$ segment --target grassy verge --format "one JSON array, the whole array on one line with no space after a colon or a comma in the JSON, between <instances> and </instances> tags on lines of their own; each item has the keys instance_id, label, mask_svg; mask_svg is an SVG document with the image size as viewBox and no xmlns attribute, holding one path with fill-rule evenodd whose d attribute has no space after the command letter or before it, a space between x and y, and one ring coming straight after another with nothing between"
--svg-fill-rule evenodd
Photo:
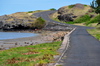
<instances>
[{"instance_id":1,"label":"grassy verge","mask_svg":"<svg viewBox=\"0 0 100 66\"><path fill-rule=\"evenodd\" d=\"M57 52L57 50L60 46L61 42L62 41L57 41L59 42L48 43L40 44L32 46L31 44L31 46L21 47L13 48L8 50L0 51L0 66L44 66L48 63L53 62L52 60L54 55L60 54Z\"/></svg>"},{"instance_id":2,"label":"grassy verge","mask_svg":"<svg viewBox=\"0 0 100 66\"><path fill-rule=\"evenodd\" d=\"M88 29L87 31L93 36L97 39L100 40L100 29Z\"/></svg>"}]
</instances>

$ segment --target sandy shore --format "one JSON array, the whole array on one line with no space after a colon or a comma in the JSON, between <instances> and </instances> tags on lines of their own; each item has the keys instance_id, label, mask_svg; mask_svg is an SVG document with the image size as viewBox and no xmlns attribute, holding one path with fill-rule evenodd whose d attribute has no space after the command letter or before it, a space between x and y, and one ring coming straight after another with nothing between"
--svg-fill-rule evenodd
<instances>
[{"instance_id":1,"label":"sandy shore","mask_svg":"<svg viewBox=\"0 0 100 66\"><path fill-rule=\"evenodd\" d=\"M38 33L39 35L32 37L31 37L20 38L14 39L0 40L0 48L1 50L5 49L9 49L10 48L23 46L34 45L43 43L47 43L55 41L61 41L64 35L68 33L70 31L39 31L35 32L37 31L33 32L34 33Z\"/></svg>"}]
</instances>

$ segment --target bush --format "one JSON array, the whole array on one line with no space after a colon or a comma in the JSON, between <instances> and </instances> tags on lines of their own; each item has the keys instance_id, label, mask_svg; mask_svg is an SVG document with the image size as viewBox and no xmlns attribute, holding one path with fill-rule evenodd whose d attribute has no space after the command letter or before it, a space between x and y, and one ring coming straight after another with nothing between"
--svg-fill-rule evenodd
<instances>
[{"instance_id":1,"label":"bush","mask_svg":"<svg viewBox=\"0 0 100 66\"><path fill-rule=\"evenodd\" d=\"M67 7L72 8L76 5L70 5Z\"/></svg>"},{"instance_id":2,"label":"bush","mask_svg":"<svg viewBox=\"0 0 100 66\"><path fill-rule=\"evenodd\" d=\"M28 11L28 13L33 13L33 11Z\"/></svg>"},{"instance_id":3,"label":"bush","mask_svg":"<svg viewBox=\"0 0 100 66\"><path fill-rule=\"evenodd\" d=\"M85 15L81 17L76 19L74 22L77 23L81 23L86 22L91 20L89 19L91 19L89 15Z\"/></svg>"},{"instance_id":4,"label":"bush","mask_svg":"<svg viewBox=\"0 0 100 66\"><path fill-rule=\"evenodd\" d=\"M40 17L36 19L34 26L35 27L39 29L43 28L45 26L46 22L45 20Z\"/></svg>"},{"instance_id":5,"label":"bush","mask_svg":"<svg viewBox=\"0 0 100 66\"><path fill-rule=\"evenodd\" d=\"M50 10L57 10L55 8L51 8Z\"/></svg>"}]
</instances>

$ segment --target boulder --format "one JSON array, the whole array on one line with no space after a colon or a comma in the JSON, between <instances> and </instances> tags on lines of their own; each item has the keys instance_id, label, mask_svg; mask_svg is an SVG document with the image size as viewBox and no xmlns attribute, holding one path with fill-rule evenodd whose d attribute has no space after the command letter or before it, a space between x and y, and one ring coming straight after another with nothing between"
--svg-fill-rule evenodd
<instances>
[{"instance_id":1,"label":"boulder","mask_svg":"<svg viewBox=\"0 0 100 66\"><path fill-rule=\"evenodd\" d=\"M73 21L73 14L62 14L58 16L58 19L65 22L72 21Z\"/></svg>"}]
</instances>

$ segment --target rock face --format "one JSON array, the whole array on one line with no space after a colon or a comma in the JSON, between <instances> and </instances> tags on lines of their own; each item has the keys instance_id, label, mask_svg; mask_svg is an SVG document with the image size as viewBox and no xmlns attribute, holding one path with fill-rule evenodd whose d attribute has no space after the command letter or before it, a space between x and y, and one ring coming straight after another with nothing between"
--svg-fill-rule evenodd
<instances>
[{"instance_id":1,"label":"rock face","mask_svg":"<svg viewBox=\"0 0 100 66\"><path fill-rule=\"evenodd\" d=\"M58 18L59 20L67 22L68 21L73 21L73 14L62 14L58 16Z\"/></svg>"},{"instance_id":2,"label":"rock face","mask_svg":"<svg viewBox=\"0 0 100 66\"><path fill-rule=\"evenodd\" d=\"M0 21L0 30L3 26L3 23L4 22Z\"/></svg>"},{"instance_id":3,"label":"rock face","mask_svg":"<svg viewBox=\"0 0 100 66\"><path fill-rule=\"evenodd\" d=\"M78 3L78 4L66 6L62 7L58 9L58 14L59 14L57 18L62 21L67 22L72 21L79 17L80 16L87 14L89 11L90 9L91 11L91 7L87 5L81 4Z\"/></svg>"},{"instance_id":4,"label":"rock face","mask_svg":"<svg viewBox=\"0 0 100 66\"><path fill-rule=\"evenodd\" d=\"M4 16L0 16L0 29L3 29L3 30L8 30L8 29L26 29L26 28L30 28L31 25L31 23L34 23L34 19L36 19L36 17L33 16L30 16L25 14L25 15L23 13L20 12L20 15L17 15L17 14L19 14L19 13L16 14L17 16L15 16L15 14L12 15L4 15Z\"/></svg>"}]
</instances>

